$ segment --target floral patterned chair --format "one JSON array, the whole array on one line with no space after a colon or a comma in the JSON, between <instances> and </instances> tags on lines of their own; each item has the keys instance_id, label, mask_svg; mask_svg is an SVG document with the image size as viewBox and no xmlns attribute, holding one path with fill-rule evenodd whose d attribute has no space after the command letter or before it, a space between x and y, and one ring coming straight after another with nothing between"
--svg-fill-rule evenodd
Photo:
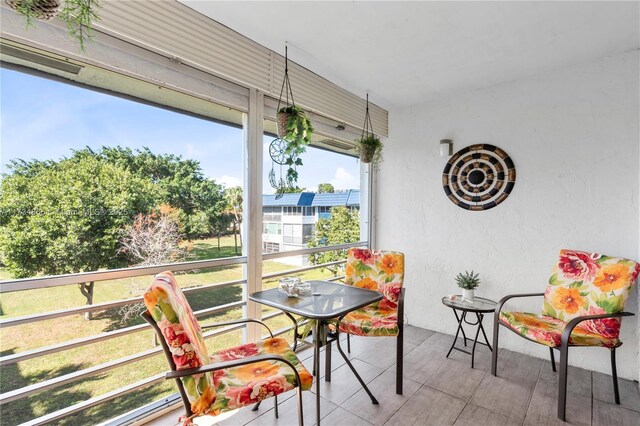
<instances>
[{"instance_id":1,"label":"floral patterned chair","mask_svg":"<svg viewBox=\"0 0 640 426\"><path fill-rule=\"evenodd\" d=\"M524 338L549 347L552 369L556 371L554 349L560 351L560 371L557 415L559 419L565 421L568 349L573 346L587 346L604 347L610 349L615 402L620 405L617 377L615 351L622 343L619 339L621 317L634 315L623 310L632 286L640 272L640 264L630 260L591 253L562 249L545 293L517 294L506 296L498 303L494 318L494 328L492 362L492 375L496 376L497 364L499 326L503 326ZM544 296L543 306L541 315L531 313L502 311L502 307L510 298Z\"/></svg>"},{"instance_id":2,"label":"floral patterned chair","mask_svg":"<svg viewBox=\"0 0 640 426\"><path fill-rule=\"evenodd\" d=\"M211 325L204 328L248 322L258 322L266 327L272 337L261 341L218 351L210 356L204 343L200 325L171 272L164 272L157 275L144 295L144 302L147 308L143 316L152 326L158 335L171 369L166 378L176 380L187 413L183 419L185 425L190 424L192 417L205 414L216 415L222 412L257 403L268 397L275 397L275 414L278 418L277 395L295 388L297 389L299 425L303 424L303 411L301 390L309 390L312 384L312 377L290 348L286 340L274 337L268 327L259 321L250 319L232 321Z\"/></svg>"},{"instance_id":3,"label":"floral patterned chair","mask_svg":"<svg viewBox=\"0 0 640 426\"><path fill-rule=\"evenodd\" d=\"M341 319L339 323L339 331L347 334L348 353L350 350L350 335L376 337L397 336L396 352L396 393L402 395L404 293L403 283L404 277L404 254L399 252L383 251L373 251L368 249L350 248L348 254L345 273L345 284L378 291L385 296L381 301L351 312Z\"/></svg>"}]
</instances>

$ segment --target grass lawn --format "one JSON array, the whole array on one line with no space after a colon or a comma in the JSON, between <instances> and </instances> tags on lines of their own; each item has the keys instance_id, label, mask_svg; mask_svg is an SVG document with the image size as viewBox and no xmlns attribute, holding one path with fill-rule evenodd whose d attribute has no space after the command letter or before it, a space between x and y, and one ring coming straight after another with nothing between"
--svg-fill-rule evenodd
<instances>
[{"instance_id":1,"label":"grass lawn","mask_svg":"<svg viewBox=\"0 0 640 426\"><path fill-rule=\"evenodd\" d=\"M6 392L153 348L152 331L148 330L119 337L85 347L81 347L2 367L0 378L0 392ZM20 400L0 406L1 424L18 424L135 382L167 370L165 356L161 353L155 356L131 363L92 377ZM144 322L137 317L124 322L118 308L95 313L93 321L86 321L80 314L51 320L0 329L0 351L3 356L87 336L91 336ZM76 285L2 294L0 319L84 305L85 301ZM59 421L62 425L93 425L178 391L172 382L163 382L121 397ZM116 300L140 295L151 280L150 276L95 283L94 303ZM181 274L176 278L182 287L190 287L242 278L242 265L231 265L226 267L203 269L193 273ZM241 300L243 288L239 285L201 292L188 297L192 308L196 310ZM219 251L216 238L194 242L193 253L197 259L235 256L234 242L232 237L222 237ZM242 332L234 332L206 341L210 351L239 344L242 338ZM203 324L242 317L241 308L200 319ZM320 269L298 274L304 280L327 278L334 275L329 271ZM264 274L296 268L290 265L270 261L263 264ZM288 317L280 316L268 321L272 331L291 325ZM263 281L265 289L277 285L277 279ZM0 269L0 279L11 279L6 271ZM273 311L265 307L264 313Z\"/></svg>"}]
</instances>

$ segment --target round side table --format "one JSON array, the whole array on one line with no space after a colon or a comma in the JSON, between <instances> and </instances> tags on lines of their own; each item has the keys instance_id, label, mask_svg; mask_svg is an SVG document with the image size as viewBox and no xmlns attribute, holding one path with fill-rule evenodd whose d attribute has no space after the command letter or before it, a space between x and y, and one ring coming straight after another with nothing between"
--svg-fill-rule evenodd
<instances>
[{"instance_id":1,"label":"round side table","mask_svg":"<svg viewBox=\"0 0 640 426\"><path fill-rule=\"evenodd\" d=\"M453 299L448 296L442 297L442 303L453 310L455 316L458 323L458 327L452 344L446 356L447 358L454 349L471 355L471 368L474 368L475 348L478 343L487 346L491 351L493 350L490 345L486 334L482 324L482 320L485 313L489 313L494 312L497 304L492 300L480 297L476 297L472 300L465 299L460 295L454 295ZM474 326L477 326L471 352L455 346L459 333L462 332L465 348L467 345L467 338L463 327L463 323ZM468 321L466 317L468 312L475 313L476 318L476 322ZM482 331L485 343L478 342L479 332ZM460 315L457 314L460 310Z\"/></svg>"}]
</instances>

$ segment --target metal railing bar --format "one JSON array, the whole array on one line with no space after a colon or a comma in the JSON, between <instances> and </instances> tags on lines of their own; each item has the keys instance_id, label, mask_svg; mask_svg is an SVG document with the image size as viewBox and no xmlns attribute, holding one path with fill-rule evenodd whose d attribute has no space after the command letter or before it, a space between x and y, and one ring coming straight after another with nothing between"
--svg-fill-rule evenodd
<instances>
[{"instance_id":1,"label":"metal railing bar","mask_svg":"<svg viewBox=\"0 0 640 426\"><path fill-rule=\"evenodd\" d=\"M174 411L179 410L182 405L182 399L179 393L177 392L152 402L100 423L95 426L103 426L144 425L149 423Z\"/></svg>"},{"instance_id":2,"label":"metal railing bar","mask_svg":"<svg viewBox=\"0 0 640 426\"><path fill-rule=\"evenodd\" d=\"M287 326L289 327L282 328L273 332L274 336L279 336L283 334L285 334L293 329L293 326ZM261 337L264 339L269 337L269 335L268 335L264 336Z\"/></svg>"},{"instance_id":3,"label":"metal railing bar","mask_svg":"<svg viewBox=\"0 0 640 426\"><path fill-rule=\"evenodd\" d=\"M232 309L232 308L239 307L246 305L246 301L240 301L236 302L232 302L224 305L220 305L216 307L210 308L205 309L194 312L194 315L197 317L205 316L206 315L220 312Z\"/></svg>"},{"instance_id":4,"label":"metal railing bar","mask_svg":"<svg viewBox=\"0 0 640 426\"><path fill-rule=\"evenodd\" d=\"M309 254L346 249L353 247L367 246L368 242L364 241L349 243L337 245L308 248L304 249L265 254L261 255L263 260L268 260L286 257Z\"/></svg>"},{"instance_id":5,"label":"metal railing bar","mask_svg":"<svg viewBox=\"0 0 640 426\"><path fill-rule=\"evenodd\" d=\"M25 387L0 395L0 404L13 401L97 374L152 356L160 352L160 347L116 360L33 385ZM80 346L84 346L89 343L101 341L142 330L150 326L146 323L83 339L78 339L61 344L0 358L0 365L9 364ZM141 381L39 418L24 424L42 424L77 412L160 381L164 378L164 373ZM138 268L68 275L61 277L44 277L36 279L18 280L2 283L2 292L19 290L7 290L5 284L12 284L18 282L47 282L41 280L75 277L101 274L109 279L116 278L115 273L128 273L127 277L150 274L148 266L144 272L134 270ZM354 246L362 245L362 243L353 243L336 246L299 250L295 252L285 252L280 256L271 256L273 258L290 256L295 253L300 254L338 250ZM119 301L72 309L99 310L138 302L143 298L132 298ZM245 305L245 300L198 311L193 314L199 317ZM295 272L300 272L343 263L346 261L337 261L319 265L314 265L279 273L264 275L266 279ZM239 280L191 288L184 291L193 292L202 291L209 288L243 284L247 280ZM213 261L198 261L171 265L162 265L155 267L164 270L169 266L173 271L198 268L192 264ZM205 334L203 337L207 338L243 328L244 323ZM214 261L219 265L240 263L247 258L227 258ZM276 331L277 336L291 331L294 327L290 326ZM266 320L283 314L281 312L274 312L266 315ZM65 316L64 310L43 315ZM63 284L53 284L49 283L37 288L50 287ZM345 277L336 277L327 279L331 282ZM182 264L182 268L174 266ZM183 266L189 264L188 268Z\"/></svg>"},{"instance_id":6,"label":"metal railing bar","mask_svg":"<svg viewBox=\"0 0 640 426\"><path fill-rule=\"evenodd\" d=\"M264 320L268 320L278 316L284 315L283 311L277 310L274 312L272 312L263 316L262 318L263 322Z\"/></svg>"},{"instance_id":7,"label":"metal railing bar","mask_svg":"<svg viewBox=\"0 0 640 426\"><path fill-rule=\"evenodd\" d=\"M118 359L58 377L35 384L27 386L0 394L0 404L4 404L27 397L34 394L61 386L65 384L74 382L84 378L90 377L109 370L135 362L162 352L162 347L158 347L139 353Z\"/></svg>"},{"instance_id":8,"label":"metal railing bar","mask_svg":"<svg viewBox=\"0 0 640 426\"><path fill-rule=\"evenodd\" d=\"M58 344L0 357L0 366L3 366L74 348L86 345L90 343L95 343L113 338L120 337L124 335L137 332L142 330L148 328L148 324L141 324L85 338L76 339ZM243 306L245 302L232 302L232 303L195 312L195 316L202 316L219 311L223 311L238 306ZM184 290L185 293L194 293L203 289L241 284L245 281L243 280L198 287L194 287ZM280 310L266 315L262 319L270 319L283 314ZM344 278L344 276L329 278L328 281L336 281ZM5 328L11 325L4 325Z\"/></svg>"},{"instance_id":9,"label":"metal railing bar","mask_svg":"<svg viewBox=\"0 0 640 426\"><path fill-rule=\"evenodd\" d=\"M263 280L290 274L316 269L329 266L337 265L346 262L346 260L339 261L335 261L317 265L313 265L284 271L267 274L263 275Z\"/></svg>"},{"instance_id":10,"label":"metal railing bar","mask_svg":"<svg viewBox=\"0 0 640 426\"><path fill-rule=\"evenodd\" d=\"M124 306L129 304L138 303L143 301L143 297L138 297L134 298L126 299L115 301L77 307L56 311L35 314L0 320L0 328L10 327L18 325L57 318L87 312L100 311L116 307ZM246 283L246 280L237 280L226 282L206 285L182 289L185 294L195 293L206 290L219 287L219 288Z\"/></svg>"},{"instance_id":11,"label":"metal railing bar","mask_svg":"<svg viewBox=\"0 0 640 426\"><path fill-rule=\"evenodd\" d=\"M244 263L248 262L246 256L233 257L175 263L150 266L140 266L101 271L85 272L70 274L0 281L0 293L44 288L90 282L94 282L156 274L168 270L175 272L209 268ZM316 247L275 253L263 254L262 259L267 260L293 256L339 250L368 245L366 241L329 246Z\"/></svg>"},{"instance_id":12,"label":"metal railing bar","mask_svg":"<svg viewBox=\"0 0 640 426\"><path fill-rule=\"evenodd\" d=\"M149 324L145 323L88 337L68 341L58 344L0 357L0 366L3 366L22 361L70 349L81 346L86 346L87 344L100 342L125 335L133 333L149 328ZM194 312L195 317L204 316L208 314L225 311L237 307L245 306L246 302L240 301L223 305Z\"/></svg>"},{"instance_id":13,"label":"metal railing bar","mask_svg":"<svg viewBox=\"0 0 640 426\"><path fill-rule=\"evenodd\" d=\"M74 405L37 418L18 426L36 426L43 425L68 416L77 412L87 409L137 390L165 380L165 372L112 391L102 395L84 401Z\"/></svg>"},{"instance_id":14,"label":"metal railing bar","mask_svg":"<svg viewBox=\"0 0 640 426\"><path fill-rule=\"evenodd\" d=\"M65 384L75 382L81 379L89 377L150 357L162 351L162 347L158 346L149 350L120 358L116 360L104 363L35 384L27 386L11 391L0 394L0 405L24 398L34 394L61 386ZM202 334L204 339L228 333L235 330L243 328L246 324L241 324L227 327L208 333Z\"/></svg>"},{"instance_id":15,"label":"metal railing bar","mask_svg":"<svg viewBox=\"0 0 640 426\"><path fill-rule=\"evenodd\" d=\"M10 280L0 282L0 293L10 292L67 285L88 282L92 282L126 278L148 275L153 275L168 270L175 272L216 267L244 263L248 260L245 256L225 258L193 261L150 266L141 266L101 271L85 272L55 276L50 276Z\"/></svg>"}]
</instances>

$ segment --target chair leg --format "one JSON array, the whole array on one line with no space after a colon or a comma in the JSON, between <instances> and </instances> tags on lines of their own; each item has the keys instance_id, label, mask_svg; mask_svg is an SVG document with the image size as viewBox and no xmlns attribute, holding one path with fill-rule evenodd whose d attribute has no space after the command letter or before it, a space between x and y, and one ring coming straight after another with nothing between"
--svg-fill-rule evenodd
<instances>
[{"instance_id":1,"label":"chair leg","mask_svg":"<svg viewBox=\"0 0 640 426\"><path fill-rule=\"evenodd\" d=\"M325 346L325 381L330 383L331 379L331 361L332 355L331 346L331 342L327 342Z\"/></svg>"},{"instance_id":2,"label":"chair leg","mask_svg":"<svg viewBox=\"0 0 640 426\"><path fill-rule=\"evenodd\" d=\"M557 415L560 420L565 421L566 417L566 399L567 381L568 359L568 350L569 348L567 344L561 345L560 354L560 366L558 396L558 404Z\"/></svg>"},{"instance_id":3,"label":"chair leg","mask_svg":"<svg viewBox=\"0 0 640 426\"><path fill-rule=\"evenodd\" d=\"M551 346L549 349L550 353L550 355L552 370L554 372L556 372L556 367L554 354L554 350Z\"/></svg>"},{"instance_id":4,"label":"chair leg","mask_svg":"<svg viewBox=\"0 0 640 426\"><path fill-rule=\"evenodd\" d=\"M350 334L347 334L347 352L350 353Z\"/></svg>"},{"instance_id":5,"label":"chair leg","mask_svg":"<svg viewBox=\"0 0 640 426\"><path fill-rule=\"evenodd\" d=\"M403 391L403 331L401 327L398 335L396 344L397 348L396 370L396 394L402 395Z\"/></svg>"},{"instance_id":6,"label":"chair leg","mask_svg":"<svg viewBox=\"0 0 640 426\"><path fill-rule=\"evenodd\" d=\"M499 324L499 322L494 320L493 337L492 361L491 366L491 373L493 376L497 376L497 368L498 346Z\"/></svg>"},{"instance_id":7,"label":"chair leg","mask_svg":"<svg viewBox=\"0 0 640 426\"><path fill-rule=\"evenodd\" d=\"M277 396L278 395L274 396L274 405L275 417L277 420L279 416L278 409L278 401Z\"/></svg>"},{"instance_id":8,"label":"chair leg","mask_svg":"<svg viewBox=\"0 0 640 426\"><path fill-rule=\"evenodd\" d=\"M620 406L620 401L618 383L616 363L616 358L615 354L616 348L612 348L610 351L611 355L611 361L612 373L614 392L615 403Z\"/></svg>"},{"instance_id":9,"label":"chair leg","mask_svg":"<svg viewBox=\"0 0 640 426\"><path fill-rule=\"evenodd\" d=\"M258 410L261 403L261 401L259 401L252 407L251 411L256 411Z\"/></svg>"},{"instance_id":10,"label":"chair leg","mask_svg":"<svg viewBox=\"0 0 640 426\"><path fill-rule=\"evenodd\" d=\"M300 384L296 389L297 396L298 402L298 420L299 426L303 426L304 425L303 412L302 392Z\"/></svg>"}]
</instances>

